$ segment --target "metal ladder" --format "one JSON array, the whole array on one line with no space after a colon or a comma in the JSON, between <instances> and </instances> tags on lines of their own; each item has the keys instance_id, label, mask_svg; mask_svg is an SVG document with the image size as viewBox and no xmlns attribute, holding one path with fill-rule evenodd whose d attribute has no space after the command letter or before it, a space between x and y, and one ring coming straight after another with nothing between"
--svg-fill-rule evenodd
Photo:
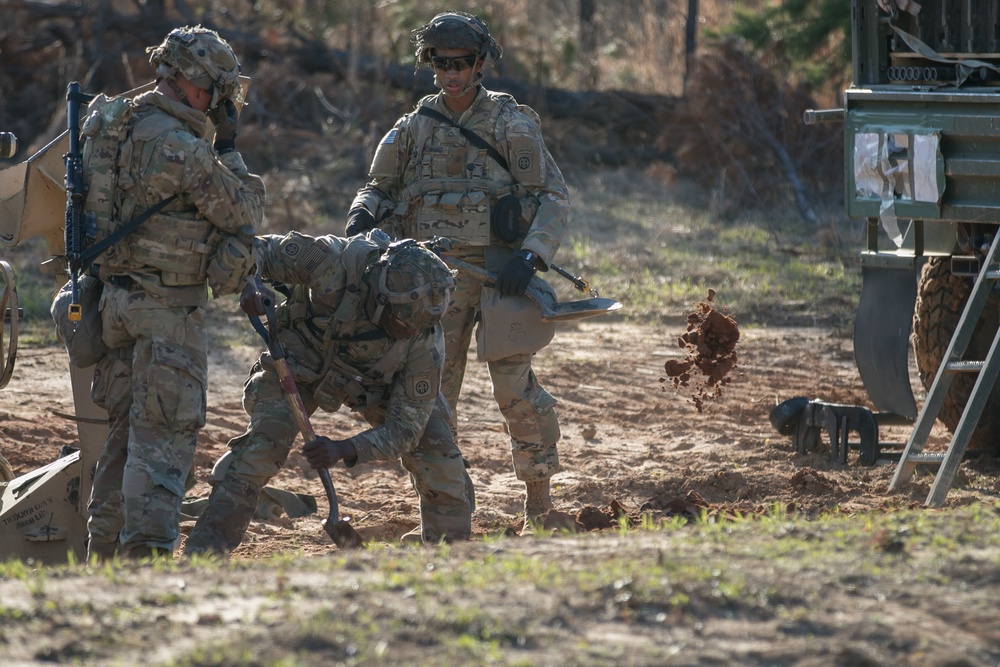
<instances>
[{"instance_id":1,"label":"metal ladder","mask_svg":"<svg viewBox=\"0 0 1000 667\"><path fill-rule=\"evenodd\" d=\"M911 435L897 465L888 489L896 490L909 481L918 465L939 465L934 482L924 504L930 507L939 507L943 504L1000 370L1000 330L995 337L984 361L964 360L965 354L993 286L1000 280L1000 271L996 263L1000 239L999 233L994 239L980 270L948 348L924 402ZM978 373L976 381L948 447L944 452L922 452L929 434L946 398L954 378L957 373Z\"/></svg>"}]
</instances>

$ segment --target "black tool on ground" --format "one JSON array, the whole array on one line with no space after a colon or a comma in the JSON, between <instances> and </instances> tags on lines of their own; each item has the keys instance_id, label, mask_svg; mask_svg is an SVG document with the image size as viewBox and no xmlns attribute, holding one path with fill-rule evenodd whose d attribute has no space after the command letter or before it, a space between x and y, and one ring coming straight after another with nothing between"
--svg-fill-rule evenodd
<instances>
[{"instance_id":1,"label":"black tool on ground","mask_svg":"<svg viewBox=\"0 0 1000 667\"><path fill-rule=\"evenodd\" d=\"M857 462L861 465L870 466L882 463L895 463L900 459L901 445L881 442L879 436L879 426L904 426L913 422L909 419L893 413L875 412L862 406L830 403L799 396L785 401L772 408L769 417L772 425L781 435L792 436L797 454L802 455L819 450L824 430L829 441L831 462L848 465L850 450L858 451ZM857 441L851 440L851 433L857 434Z\"/></svg>"},{"instance_id":2,"label":"black tool on ground","mask_svg":"<svg viewBox=\"0 0 1000 667\"><path fill-rule=\"evenodd\" d=\"M276 333L276 320L274 304L267 299L265 306L268 325L266 329L258 316L249 316L252 325L265 341L273 361L283 391L291 407L294 418L306 443L317 438L309 420L308 414L298 390ZM338 547L342 549L363 547L364 539L349 522L349 517L340 517L338 498L329 471L325 468L319 468L318 472L326 494L330 509L328 518L322 522L324 529Z\"/></svg>"}]
</instances>

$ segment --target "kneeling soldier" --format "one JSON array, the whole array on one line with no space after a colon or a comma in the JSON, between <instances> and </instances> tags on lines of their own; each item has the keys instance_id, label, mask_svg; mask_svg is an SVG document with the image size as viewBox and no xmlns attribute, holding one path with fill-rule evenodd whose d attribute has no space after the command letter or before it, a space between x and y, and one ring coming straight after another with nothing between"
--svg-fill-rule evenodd
<instances>
[{"instance_id":1,"label":"kneeling soldier","mask_svg":"<svg viewBox=\"0 0 1000 667\"><path fill-rule=\"evenodd\" d=\"M445 348L440 322L455 282L450 269L433 253L410 239L389 244L386 236L379 231L343 239L335 236L312 237L299 233L261 236L262 276L290 287L290 295L277 311L278 336L306 409L334 411L343 405L361 414L372 427L343 441L320 437L306 444L303 452L314 467L328 467L342 460L347 465L400 458L420 499L420 535L425 543L469 538L473 505L473 487L451 429L449 404L439 390ZM269 355L265 352L251 369L242 400L251 420L246 432L229 443L230 449L214 467L210 499L187 542L185 553L229 553L239 545L255 511L260 491L285 463L298 429ZM240 304L249 314L261 314L263 298L274 298L268 287L245 290Z\"/></svg>"}]
</instances>

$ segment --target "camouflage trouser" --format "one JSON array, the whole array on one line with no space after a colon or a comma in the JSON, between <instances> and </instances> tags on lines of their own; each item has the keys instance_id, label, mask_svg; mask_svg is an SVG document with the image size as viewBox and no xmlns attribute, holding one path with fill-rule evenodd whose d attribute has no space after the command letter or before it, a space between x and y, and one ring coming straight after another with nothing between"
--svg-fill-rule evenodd
<instances>
[{"instance_id":1,"label":"camouflage trouser","mask_svg":"<svg viewBox=\"0 0 1000 667\"><path fill-rule=\"evenodd\" d=\"M299 431L287 400L283 393L276 373L256 363L244 387L244 406L250 417L248 431L229 442L230 451L217 463L213 473L213 489L208 502L186 544L185 553L230 553L241 542L255 511L260 491L283 466ZM410 473L411 482L419 497L422 534L426 542L467 539L471 533L472 485L450 429L447 404L440 394L427 426L416 447L401 457L402 466ZM365 408L361 413L372 426L383 423L386 417L386 404ZM301 382L297 387L304 404L310 414L317 409L312 386Z\"/></svg>"},{"instance_id":2,"label":"camouflage trouser","mask_svg":"<svg viewBox=\"0 0 1000 667\"><path fill-rule=\"evenodd\" d=\"M107 411L109 420L109 433L96 464L90 501L88 507L88 523L89 543L108 554L114 548L124 524L121 486L127 454L129 427L129 412L132 404L131 383L131 369L132 345L112 350L99 361L95 368L92 392L93 402Z\"/></svg>"},{"instance_id":3,"label":"camouflage trouser","mask_svg":"<svg viewBox=\"0 0 1000 667\"><path fill-rule=\"evenodd\" d=\"M518 479L526 481L546 479L559 470L559 462L556 444L561 436L554 407L558 401L540 386L531 368L531 354L520 354L487 363L493 387L493 394L505 422L510 441L513 468ZM451 407L453 428L457 428L457 407L466 368L469 348L479 312L481 284L478 280L459 274L449 307L442 321L446 348L446 356L442 379L442 389Z\"/></svg>"},{"instance_id":4,"label":"camouflage trouser","mask_svg":"<svg viewBox=\"0 0 1000 667\"><path fill-rule=\"evenodd\" d=\"M192 467L198 430L206 423L207 345L204 307L166 307L157 303L142 290L128 290L111 286L105 289L101 304L104 342L112 349L133 345L131 389L127 449L121 480L123 520L120 541L124 554L138 547L172 551L179 539L179 521L186 480ZM121 461L120 453L108 452L110 461ZM100 497L91 500L100 504Z\"/></svg>"}]
</instances>

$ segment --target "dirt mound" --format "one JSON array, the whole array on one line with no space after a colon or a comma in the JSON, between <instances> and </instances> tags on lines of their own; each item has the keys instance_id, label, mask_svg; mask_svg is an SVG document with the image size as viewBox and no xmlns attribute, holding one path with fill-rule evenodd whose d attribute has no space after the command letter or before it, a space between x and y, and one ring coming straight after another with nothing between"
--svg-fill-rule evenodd
<instances>
[{"instance_id":1,"label":"dirt mound","mask_svg":"<svg viewBox=\"0 0 1000 667\"><path fill-rule=\"evenodd\" d=\"M736 349L741 336L736 320L713 307L716 292L710 289L706 298L695 306L695 310L687 315L687 332L678 339L678 346L688 351L684 359L669 359L664 366L667 377L659 380L664 383L669 381L675 389L692 387L691 399L699 412L703 412L706 401L716 401L722 394L722 387L729 384L731 380L730 374L737 369L738 355Z\"/></svg>"}]
</instances>

